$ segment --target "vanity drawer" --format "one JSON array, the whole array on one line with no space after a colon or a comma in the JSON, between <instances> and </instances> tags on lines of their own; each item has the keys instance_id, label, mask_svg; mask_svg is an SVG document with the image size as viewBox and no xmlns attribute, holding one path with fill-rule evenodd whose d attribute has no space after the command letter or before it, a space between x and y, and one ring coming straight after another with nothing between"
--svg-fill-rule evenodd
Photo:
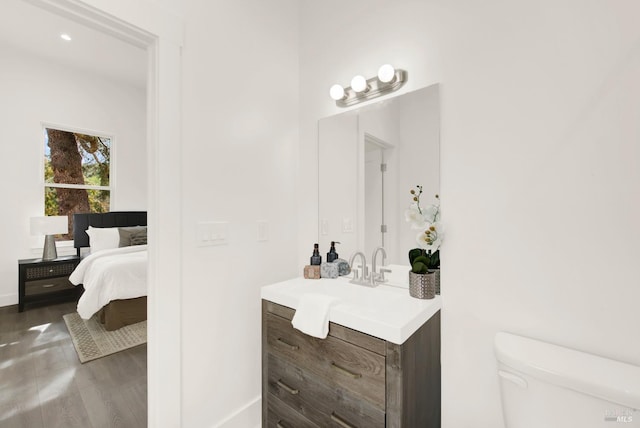
<instances>
[{"instance_id":1,"label":"vanity drawer","mask_svg":"<svg viewBox=\"0 0 640 428\"><path fill-rule=\"evenodd\" d=\"M383 356L386 356L386 341L355 330L330 322L328 335L345 341L366 349ZM265 301L264 303L266 312L273 314L290 321L292 320L295 313L294 309L271 302Z\"/></svg>"},{"instance_id":2,"label":"vanity drawer","mask_svg":"<svg viewBox=\"0 0 640 428\"><path fill-rule=\"evenodd\" d=\"M330 336L325 339L319 339L305 334L293 328L290 321L279 316L267 313L265 317L266 326L267 352L281 358L302 369L311 372L323 383L332 388L340 388L353 394L359 399L364 399L380 409L385 409L385 357L340 339Z\"/></svg>"},{"instance_id":3,"label":"vanity drawer","mask_svg":"<svg viewBox=\"0 0 640 428\"><path fill-rule=\"evenodd\" d=\"M323 427L385 428L385 412L362 398L340 387L330 386L322 382L315 374L287 362L269 353L268 358L268 389L271 396L276 396L310 420Z\"/></svg>"},{"instance_id":4,"label":"vanity drawer","mask_svg":"<svg viewBox=\"0 0 640 428\"><path fill-rule=\"evenodd\" d=\"M270 393L266 401L267 401L268 410L267 427L270 428L320 428L319 426L313 423L271 394Z\"/></svg>"},{"instance_id":5,"label":"vanity drawer","mask_svg":"<svg viewBox=\"0 0 640 428\"><path fill-rule=\"evenodd\" d=\"M73 284L69 282L68 277L56 277L58 278L53 278L29 281L25 282L24 292L25 296L33 296L42 294L46 294L63 290L73 290L77 288Z\"/></svg>"}]
</instances>

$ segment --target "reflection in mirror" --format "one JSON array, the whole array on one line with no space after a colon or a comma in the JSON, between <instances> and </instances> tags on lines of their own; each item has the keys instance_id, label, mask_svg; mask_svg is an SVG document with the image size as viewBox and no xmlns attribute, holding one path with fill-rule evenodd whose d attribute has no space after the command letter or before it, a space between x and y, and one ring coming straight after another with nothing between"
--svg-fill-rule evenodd
<instances>
[{"instance_id":1,"label":"reflection in mirror","mask_svg":"<svg viewBox=\"0 0 640 428\"><path fill-rule=\"evenodd\" d=\"M423 199L426 205L436 202L434 197L439 191L439 144L440 124L438 84L350 111L319 120L319 241L322 252L327 253L330 241L342 242L338 248L341 258L348 259L356 251L363 251L369 262L375 247L382 246L387 250L386 264L408 264L407 252L417 246L416 237L419 231L412 229L403 214L411 202L410 190L421 184L424 189Z\"/></svg>"}]
</instances>

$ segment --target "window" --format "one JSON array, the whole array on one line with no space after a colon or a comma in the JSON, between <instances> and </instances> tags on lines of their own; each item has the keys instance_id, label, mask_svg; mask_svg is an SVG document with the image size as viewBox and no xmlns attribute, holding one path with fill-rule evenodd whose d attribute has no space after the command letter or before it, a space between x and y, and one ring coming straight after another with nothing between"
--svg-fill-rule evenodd
<instances>
[{"instance_id":1,"label":"window","mask_svg":"<svg viewBox=\"0 0 640 428\"><path fill-rule=\"evenodd\" d=\"M110 162L111 138L106 136L93 135L59 129L44 127L44 195L45 215L64 215L69 217L69 235L63 235L61 239L72 239L73 229L72 221L74 213L100 212L108 212L110 208L110 195L112 190L110 186Z\"/></svg>"}]
</instances>

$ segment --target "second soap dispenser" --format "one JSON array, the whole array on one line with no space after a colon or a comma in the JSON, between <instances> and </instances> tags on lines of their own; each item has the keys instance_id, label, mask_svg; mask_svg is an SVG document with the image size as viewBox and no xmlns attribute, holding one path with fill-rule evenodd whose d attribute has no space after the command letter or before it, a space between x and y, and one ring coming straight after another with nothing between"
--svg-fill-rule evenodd
<instances>
[{"instance_id":1,"label":"second soap dispenser","mask_svg":"<svg viewBox=\"0 0 640 428\"><path fill-rule=\"evenodd\" d=\"M339 258L335 248L335 244L339 244L340 242L335 241L331 241L330 249L328 253L327 252L327 257L326 261L330 263L331 262L333 262Z\"/></svg>"}]
</instances>

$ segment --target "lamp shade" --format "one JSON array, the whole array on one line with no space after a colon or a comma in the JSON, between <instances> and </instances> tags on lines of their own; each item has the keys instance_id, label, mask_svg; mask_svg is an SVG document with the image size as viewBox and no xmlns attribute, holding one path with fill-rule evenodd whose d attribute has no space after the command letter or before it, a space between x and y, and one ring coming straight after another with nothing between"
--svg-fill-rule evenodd
<instances>
[{"instance_id":1,"label":"lamp shade","mask_svg":"<svg viewBox=\"0 0 640 428\"><path fill-rule=\"evenodd\" d=\"M47 235L64 234L68 233L68 216L42 216L40 217L34 217L30 218L30 231L32 235Z\"/></svg>"}]
</instances>

